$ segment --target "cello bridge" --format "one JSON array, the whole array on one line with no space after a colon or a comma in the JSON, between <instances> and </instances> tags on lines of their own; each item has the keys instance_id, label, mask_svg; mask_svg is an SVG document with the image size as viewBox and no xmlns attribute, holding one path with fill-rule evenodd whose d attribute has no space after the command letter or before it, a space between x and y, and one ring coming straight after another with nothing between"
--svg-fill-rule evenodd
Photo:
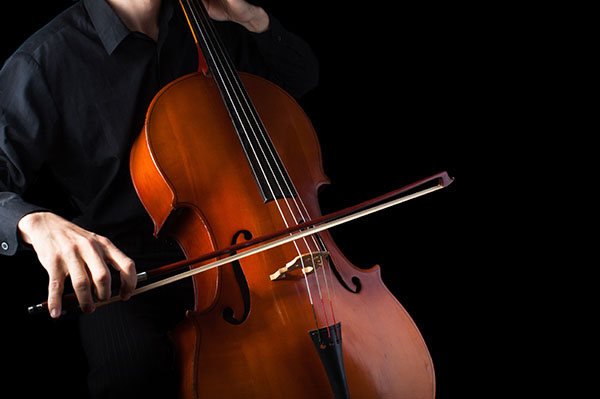
<instances>
[{"instance_id":1,"label":"cello bridge","mask_svg":"<svg viewBox=\"0 0 600 399\"><path fill-rule=\"evenodd\" d=\"M269 276L272 281L279 280L286 278L287 273L297 269L302 270L306 274L313 272L316 267L322 266L324 261L329 255L329 253L325 251L317 251L299 255L283 267L279 269L274 273Z\"/></svg>"}]
</instances>

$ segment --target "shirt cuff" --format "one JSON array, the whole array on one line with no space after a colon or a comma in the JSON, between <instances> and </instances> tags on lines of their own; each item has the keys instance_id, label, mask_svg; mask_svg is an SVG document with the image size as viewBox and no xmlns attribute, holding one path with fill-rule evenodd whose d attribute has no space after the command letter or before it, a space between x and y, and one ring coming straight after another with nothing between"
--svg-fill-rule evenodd
<instances>
[{"instance_id":1,"label":"shirt cuff","mask_svg":"<svg viewBox=\"0 0 600 399\"><path fill-rule=\"evenodd\" d=\"M24 202L17 194L4 192L0 194L0 254L10 256L14 254L24 246L20 243L18 231L18 224L22 217L31 213L43 211L47 211L47 209Z\"/></svg>"}]
</instances>

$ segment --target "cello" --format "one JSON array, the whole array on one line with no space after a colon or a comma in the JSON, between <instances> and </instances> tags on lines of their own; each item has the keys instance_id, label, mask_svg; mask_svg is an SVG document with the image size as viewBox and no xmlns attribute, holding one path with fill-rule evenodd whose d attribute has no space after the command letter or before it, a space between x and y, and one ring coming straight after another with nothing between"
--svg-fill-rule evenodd
<instances>
[{"instance_id":1,"label":"cello","mask_svg":"<svg viewBox=\"0 0 600 399\"><path fill-rule=\"evenodd\" d=\"M365 271L350 265L325 229L240 260L225 259L226 264L194 275L195 306L172 334L180 362L182 397L245 397L426 398L435 396L435 381L432 362L423 339L407 313L383 285L377 268ZM319 145L309 120L291 97L276 86L255 76L235 72L200 1L181 1L206 65L197 73L178 79L159 92L150 106L142 134L137 139L131 151L131 176L140 198L155 225L155 234L169 235L177 241L190 259L276 231L300 225L319 216L317 192L327 181L322 168ZM201 269L206 261L199 261L192 268Z\"/></svg>"}]
</instances>

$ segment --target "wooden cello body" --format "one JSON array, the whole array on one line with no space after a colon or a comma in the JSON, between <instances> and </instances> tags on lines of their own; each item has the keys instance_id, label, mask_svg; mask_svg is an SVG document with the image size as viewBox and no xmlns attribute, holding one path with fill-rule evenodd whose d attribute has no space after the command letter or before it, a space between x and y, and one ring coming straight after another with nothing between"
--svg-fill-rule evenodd
<instances>
[{"instance_id":1,"label":"wooden cello body","mask_svg":"<svg viewBox=\"0 0 600 399\"><path fill-rule=\"evenodd\" d=\"M195 307L171 334L179 360L182 398L411 398L434 398L435 380L432 362L424 340L409 315L383 284L377 266L366 271L353 266L339 250L327 232L321 232L318 237L284 245L194 276ZM132 177L139 196L155 224L155 233L173 236L190 258L257 237L320 215L317 196L320 187L329 182L323 171L318 140L310 122L293 98L274 84L253 75L239 74L239 78L256 114L246 118L265 128L269 137L243 137L232 116L236 111L231 110L215 77L199 72L173 81L155 97L149 109L144 130L135 142L131 154ZM277 271L295 260L296 268L273 278Z\"/></svg>"}]
</instances>

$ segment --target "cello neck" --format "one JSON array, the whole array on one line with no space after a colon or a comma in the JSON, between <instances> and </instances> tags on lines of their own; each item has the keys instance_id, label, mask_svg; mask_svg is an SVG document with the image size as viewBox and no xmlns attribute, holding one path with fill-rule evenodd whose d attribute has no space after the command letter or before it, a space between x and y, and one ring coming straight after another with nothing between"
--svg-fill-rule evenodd
<instances>
[{"instance_id":1,"label":"cello neck","mask_svg":"<svg viewBox=\"0 0 600 399\"><path fill-rule=\"evenodd\" d=\"M297 194L281 160L277 153L228 53L226 48L220 39L216 29L201 0L179 0L197 44L199 51L201 70L204 59L210 76L215 81L221 96L255 179L264 203L279 198L294 198Z\"/></svg>"},{"instance_id":2,"label":"cello neck","mask_svg":"<svg viewBox=\"0 0 600 399\"><path fill-rule=\"evenodd\" d=\"M209 16L204 4L199 0L179 0L199 50L201 59L207 64L208 69L213 77L221 77L236 80L237 76L234 65L217 33L216 29Z\"/></svg>"}]
</instances>

